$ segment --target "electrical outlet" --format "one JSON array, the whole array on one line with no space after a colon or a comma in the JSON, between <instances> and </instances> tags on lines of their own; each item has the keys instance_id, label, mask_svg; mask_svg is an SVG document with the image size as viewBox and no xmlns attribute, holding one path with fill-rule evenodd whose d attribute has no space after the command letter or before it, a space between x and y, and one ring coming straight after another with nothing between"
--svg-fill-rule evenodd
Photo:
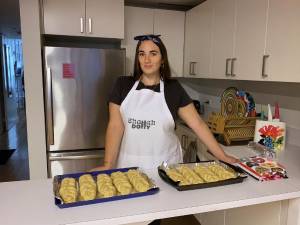
<instances>
[{"instance_id":1,"label":"electrical outlet","mask_svg":"<svg viewBox=\"0 0 300 225\"><path fill-rule=\"evenodd\" d=\"M211 100L207 99L209 100L204 101L205 104L210 105L211 104Z\"/></svg>"}]
</instances>

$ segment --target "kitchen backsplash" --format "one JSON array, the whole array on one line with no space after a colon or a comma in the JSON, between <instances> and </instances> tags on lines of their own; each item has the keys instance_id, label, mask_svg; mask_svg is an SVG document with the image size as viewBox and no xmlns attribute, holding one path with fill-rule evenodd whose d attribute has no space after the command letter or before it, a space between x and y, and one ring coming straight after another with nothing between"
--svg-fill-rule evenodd
<instances>
[{"instance_id":1,"label":"kitchen backsplash","mask_svg":"<svg viewBox=\"0 0 300 225\"><path fill-rule=\"evenodd\" d=\"M262 82L240 81L227 80L195 79L181 78L180 82L191 98L199 100L204 106L204 112L203 118L207 119L208 115L213 111L217 112L220 111L220 96L225 89L233 86L251 93L256 103L256 109L259 113L262 107L265 112L266 110L266 105L269 104L273 105L272 110L274 113L274 105L276 101L279 103L281 120L287 123L287 143L293 145L300 146L300 94L298 90L300 89L300 84L288 83Z\"/></svg>"}]
</instances>

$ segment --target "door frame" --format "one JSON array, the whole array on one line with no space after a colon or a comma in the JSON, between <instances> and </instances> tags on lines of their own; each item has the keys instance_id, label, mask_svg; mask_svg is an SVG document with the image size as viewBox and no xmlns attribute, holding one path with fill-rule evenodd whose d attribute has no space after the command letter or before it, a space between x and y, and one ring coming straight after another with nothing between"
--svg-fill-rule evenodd
<instances>
[{"instance_id":1,"label":"door frame","mask_svg":"<svg viewBox=\"0 0 300 225\"><path fill-rule=\"evenodd\" d=\"M5 49L2 42L2 37L0 37L0 134L1 134L7 130L6 117L5 103L4 90L5 90L4 85L4 80L5 82L4 75L4 56L3 52Z\"/></svg>"}]
</instances>

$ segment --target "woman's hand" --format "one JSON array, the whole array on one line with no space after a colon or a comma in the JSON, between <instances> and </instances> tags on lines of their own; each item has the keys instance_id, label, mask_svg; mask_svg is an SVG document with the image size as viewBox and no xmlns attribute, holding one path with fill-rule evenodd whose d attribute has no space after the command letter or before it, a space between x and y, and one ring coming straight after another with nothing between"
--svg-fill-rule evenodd
<instances>
[{"instance_id":1,"label":"woman's hand","mask_svg":"<svg viewBox=\"0 0 300 225\"><path fill-rule=\"evenodd\" d=\"M223 161L230 164L238 163L239 161L240 160L232 156L228 155L225 153L224 156L225 157L221 160Z\"/></svg>"},{"instance_id":2,"label":"woman's hand","mask_svg":"<svg viewBox=\"0 0 300 225\"><path fill-rule=\"evenodd\" d=\"M107 170L109 169L105 166L101 166L94 168L88 171L89 172L100 171Z\"/></svg>"},{"instance_id":3,"label":"woman's hand","mask_svg":"<svg viewBox=\"0 0 300 225\"><path fill-rule=\"evenodd\" d=\"M108 162L104 162L104 165L96 167L90 170L89 171L89 172L100 171L112 169L113 167L112 163Z\"/></svg>"}]
</instances>

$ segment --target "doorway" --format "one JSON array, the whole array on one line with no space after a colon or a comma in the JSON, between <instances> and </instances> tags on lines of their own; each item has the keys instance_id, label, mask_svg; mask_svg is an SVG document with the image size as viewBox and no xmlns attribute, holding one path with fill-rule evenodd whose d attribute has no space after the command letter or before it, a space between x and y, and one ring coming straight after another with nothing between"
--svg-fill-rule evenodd
<instances>
[{"instance_id":1,"label":"doorway","mask_svg":"<svg viewBox=\"0 0 300 225\"><path fill-rule=\"evenodd\" d=\"M0 36L0 67L1 65L0 74L0 108L0 182L9 181L25 180L29 179L28 147L27 142L26 109L23 66L22 47L22 39L17 37L12 38L10 37Z\"/></svg>"}]
</instances>

